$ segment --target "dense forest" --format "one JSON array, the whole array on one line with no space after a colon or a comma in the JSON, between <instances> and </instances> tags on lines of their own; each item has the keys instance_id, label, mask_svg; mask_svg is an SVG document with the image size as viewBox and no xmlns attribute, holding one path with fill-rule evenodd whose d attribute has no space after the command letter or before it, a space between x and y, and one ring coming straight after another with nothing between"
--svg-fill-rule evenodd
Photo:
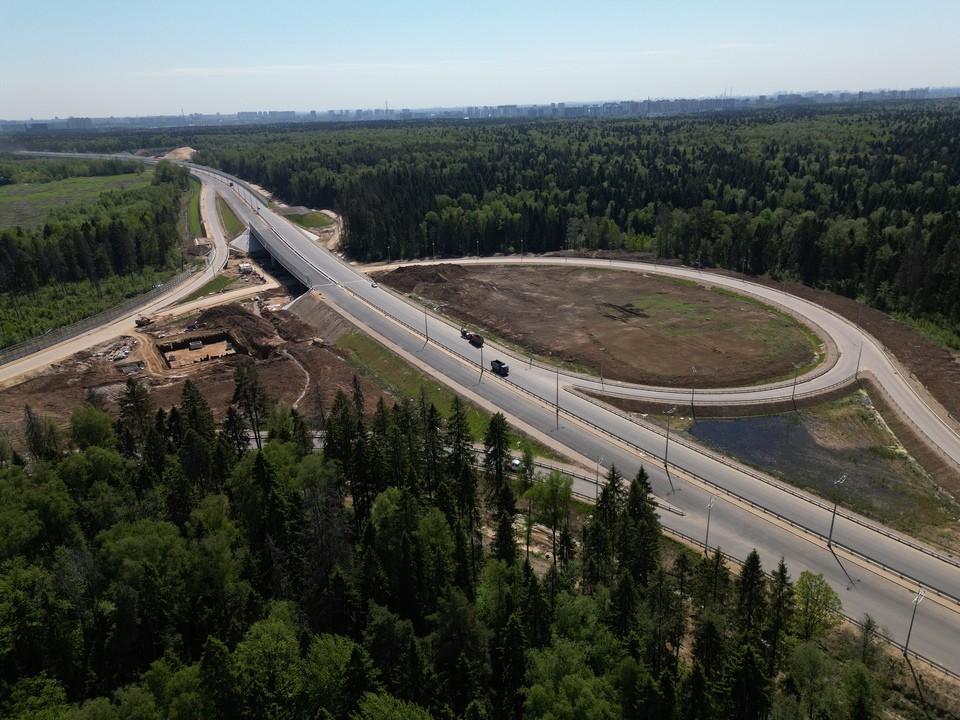
<instances>
[{"instance_id":1,"label":"dense forest","mask_svg":"<svg viewBox=\"0 0 960 720\"><path fill-rule=\"evenodd\" d=\"M150 184L140 188L102 192L97 203L73 205L53 210L40 227L0 228L0 296L3 301L4 320L0 325L0 348L29 338L51 327L37 312L45 310L39 306L56 303L45 312L57 314L52 326L68 323L102 309L108 284L111 289L131 287L130 293L142 292L155 278L153 272L176 267L182 233L180 226L182 196L188 188L188 172L177 166L163 162L157 165ZM116 175L143 169L141 164L108 160L45 160L0 159L0 183L46 183L73 177ZM150 275L142 282L110 282L143 275L148 270ZM95 293L92 304L86 301L86 295ZM41 298L40 289L53 289Z\"/></svg>"},{"instance_id":2,"label":"dense forest","mask_svg":"<svg viewBox=\"0 0 960 720\"><path fill-rule=\"evenodd\" d=\"M187 144L199 149L197 160L261 184L288 203L337 209L345 219L345 251L362 261L433 256L556 251L634 250L684 262L791 279L863 300L882 310L930 319L956 332L960 319L960 176L960 105L953 101L888 105L861 105L652 119L313 125L177 131L105 138L96 136L29 138L30 143L50 148L122 149Z\"/></svg>"},{"instance_id":3,"label":"dense forest","mask_svg":"<svg viewBox=\"0 0 960 720\"><path fill-rule=\"evenodd\" d=\"M836 719L880 717L893 671L869 617L860 632L838 631L840 600L820 576L804 571L794 580L783 562L767 576L754 552L734 575L719 552L702 556L663 539L644 469L628 480L611 466L590 516L572 502L570 477L537 474L528 449L516 474L509 471L512 441L504 416L491 416L478 454L459 398L445 415L423 398L367 408L358 382L351 397L341 390L327 413L314 418L270 401L252 364L236 366L234 397L219 423L198 388L186 381L179 406L156 410L144 386L131 377L119 397L117 418L89 403L72 413L67 431L25 407L23 455L0 443L0 715L10 718L477 718ZM546 547L530 548L534 523L545 529ZM314 452L312 428L323 428L324 449Z\"/></svg>"}]
</instances>

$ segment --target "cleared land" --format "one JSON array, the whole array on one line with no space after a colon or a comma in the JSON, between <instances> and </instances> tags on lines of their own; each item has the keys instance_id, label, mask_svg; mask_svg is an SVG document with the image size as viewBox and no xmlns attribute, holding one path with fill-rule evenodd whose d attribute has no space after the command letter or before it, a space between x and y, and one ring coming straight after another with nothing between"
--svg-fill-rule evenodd
<instances>
[{"instance_id":1,"label":"cleared land","mask_svg":"<svg viewBox=\"0 0 960 720\"><path fill-rule=\"evenodd\" d=\"M811 362L820 345L792 318L773 309L695 284L624 271L546 266L474 267L447 264L434 266L412 266L375 274L377 280L399 291L426 299L454 317L512 343L539 358L548 359L610 379L643 384L706 388L750 385L793 375L793 362Z\"/></svg>"},{"instance_id":2,"label":"cleared land","mask_svg":"<svg viewBox=\"0 0 960 720\"><path fill-rule=\"evenodd\" d=\"M111 176L75 177L49 183L25 183L0 186L0 227L35 227L46 221L51 211L74 205L96 202L103 192L111 190L129 190L148 185L152 178L152 171L146 171L141 174L133 173Z\"/></svg>"}]
</instances>

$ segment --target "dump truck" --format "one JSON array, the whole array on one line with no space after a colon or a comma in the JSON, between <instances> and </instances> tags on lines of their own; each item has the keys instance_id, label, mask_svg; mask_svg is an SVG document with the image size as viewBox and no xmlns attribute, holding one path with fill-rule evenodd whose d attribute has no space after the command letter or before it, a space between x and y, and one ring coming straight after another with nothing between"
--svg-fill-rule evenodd
<instances>
[{"instance_id":1,"label":"dump truck","mask_svg":"<svg viewBox=\"0 0 960 720\"><path fill-rule=\"evenodd\" d=\"M491 361L491 371L496 374L506 378L509 374L509 368L507 364L498 359Z\"/></svg>"},{"instance_id":2,"label":"dump truck","mask_svg":"<svg viewBox=\"0 0 960 720\"><path fill-rule=\"evenodd\" d=\"M470 331L465 328L461 328L461 337L468 340L472 346L479 348L483 346L484 342L484 338L477 333Z\"/></svg>"}]
</instances>

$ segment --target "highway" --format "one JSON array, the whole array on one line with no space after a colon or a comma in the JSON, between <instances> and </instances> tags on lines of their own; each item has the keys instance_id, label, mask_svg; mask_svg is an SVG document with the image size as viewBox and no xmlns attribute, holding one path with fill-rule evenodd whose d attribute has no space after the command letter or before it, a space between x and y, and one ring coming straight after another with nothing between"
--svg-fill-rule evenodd
<instances>
[{"instance_id":1,"label":"highway","mask_svg":"<svg viewBox=\"0 0 960 720\"><path fill-rule=\"evenodd\" d=\"M206 218L225 254L210 188L218 190L290 273L391 349L484 408L503 411L513 425L563 452L583 466L603 473L613 462L628 479L643 465L649 473L655 496L678 511L660 513L664 528L703 544L709 511L709 544L740 560L756 548L768 572L784 557L794 581L803 569L821 573L840 594L846 616L857 620L868 612L896 643L904 643L918 589L927 591L910 635L910 651L960 676L960 562L843 510L833 514L833 505L807 495L672 435L668 444L663 429L636 421L584 397L577 388L600 388L600 381L543 367L490 342L480 351L461 338L459 328L384 288L372 288L369 276L315 244L309 235L268 209L253 189L232 177L190 166L208 187ZM809 302L743 280L681 268L591 260L523 258L469 259L464 262L604 265L631 271L685 277L758 297L804 319L831 345L828 362L792 381L754 388L696 391L699 404L784 399L846 383L860 372L870 371L904 413L953 463L960 463L960 438L952 424L940 418L932 402L919 393L893 358L859 327ZM48 363L133 328L133 315L118 323L28 358L33 367ZM605 382L604 390L661 400L680 408L689 407L690 390L635 387ZM510 378L496 377L486 369L495 357L510 362ZM580 477L574 490L588 497L595 493L594 484ZM170 304L207 280L199 278L163 303ZM0 367L0 382L17 374L17 368ZM158 313L164 305L158 304L141 311ZM206 271L212 275L221 265L214 261ZM834 519L831 548L826 539Z\"/></svg>"},{"instance_id":2,"label":"highway","mask_svg":"<svg viewBox=\"0 0 960 720\"><path fill-rule=\"evenodd\" d=\"M576 388L600 387L599 381L542 367L493 344L477 350L460 337L459 328L386 289L372 287L368 276L316 244L301 230L255 201L236 208L272 253L290 272L386 345L483 407L502 410L516 427L562 449L588 469L602 463L601 474L613 462L629 479L641 464L649 471L655 495L684 514L662 512L663 526L703 544L711 499L709 544L740 560L756 548L768 572L784 557L794 580L804 570L822 573L840 595L846 616L859 620L868 612L896 643L904 643L918 588L927 591L910 637L910 651L960 675L960 562L842 510L833 517L833 506L674 437L668 447L663 430L635 421L585 398ZM960 437L904 379L902 371L874 340L853 324L803 300L735 278L699 274L696 270L629 263L535 258L537 264L578 262L697 279L761 298L806 319L836 346L829 363L793 381L758 388L697 391L697 403L789 399L792 393L818 392L869 370L902 408L951 459L960 459ZM617 392L653 397L680 406L689 405L689 391L617 386ZM512 372L506 380L485 370L493 358L508 360ZM596 488L581 478L574 489L589 498ZM506 258L461 261L504 264ZM832 548L826 544L833 519ZM664 455L669 459L669 476L665 470Z\"/></svg>"}]
</instances>

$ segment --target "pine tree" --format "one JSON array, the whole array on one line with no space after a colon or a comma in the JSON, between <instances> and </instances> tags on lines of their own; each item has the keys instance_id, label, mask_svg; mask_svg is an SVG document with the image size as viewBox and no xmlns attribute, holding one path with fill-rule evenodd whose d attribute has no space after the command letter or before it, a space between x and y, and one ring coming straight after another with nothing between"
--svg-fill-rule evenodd
<instances>
[{"instance_id":1,"label":"pine tree","mask_svg":"<svg viewBox=\"0 0 960 720\"><path fill-rule=\"evenodd\" d=\"M262 448L261 429L269 407L269 399L264 386L259 379L255 364L243 364L237 366L234 373L234 379L235 387L232 402L236 403L246 417L247 423L252 432L258 450Z\"/></svg>"},{"instance_id":2,"label":"pine tree","mask_svg":"<svg viewBox=\"0 0 960 720\"><path fill-rule=\"evenodd\" d=\"M744 640L750 642L757 640L766 619L766 577L763 572L759 555L754 549L746 558L735 584L736 588L736 604L733 615L734 626Z\"/></svg>"},{"instance_id":3,"label":"pine tree","mask_svg":"<svg viewBox=\"0 0 960 720\"><path fill-rule=\"evenodd\" d=\"M646 587L650 574L660 563L660 539L662 531L653 502L650 497L651 490L647 473L642 465L636 476L630 484L620 521L619 563L630 573L637 587Z\"/></svg>"},{"instance_id":4,"label":"pine tree","mask_svg":"<svg viewBox=\"0 0 960 720\"><path fill-rule=\"evenodd\" d=\"M781 558L777 568L773 575L770 583L769 606L763 631L763 637L767 651L767 673L769 677L774 678L782 668L786 637L791 624L794 606L793 591L784 558Z\"/></svg>"},{"instance_id":5,"label":"pine tree","mask_svg":"<svg viewBox=\"0 0 960 720\"><path fill-rule=\"evenodd\" d=\"M491 418L487 428L484 440L484 469L487 481L487 498L494 503L499 502L500 492L506 481L506 469L510 459L509 430L505 416L498 411Z\"/></svg>"}]
</instances>

